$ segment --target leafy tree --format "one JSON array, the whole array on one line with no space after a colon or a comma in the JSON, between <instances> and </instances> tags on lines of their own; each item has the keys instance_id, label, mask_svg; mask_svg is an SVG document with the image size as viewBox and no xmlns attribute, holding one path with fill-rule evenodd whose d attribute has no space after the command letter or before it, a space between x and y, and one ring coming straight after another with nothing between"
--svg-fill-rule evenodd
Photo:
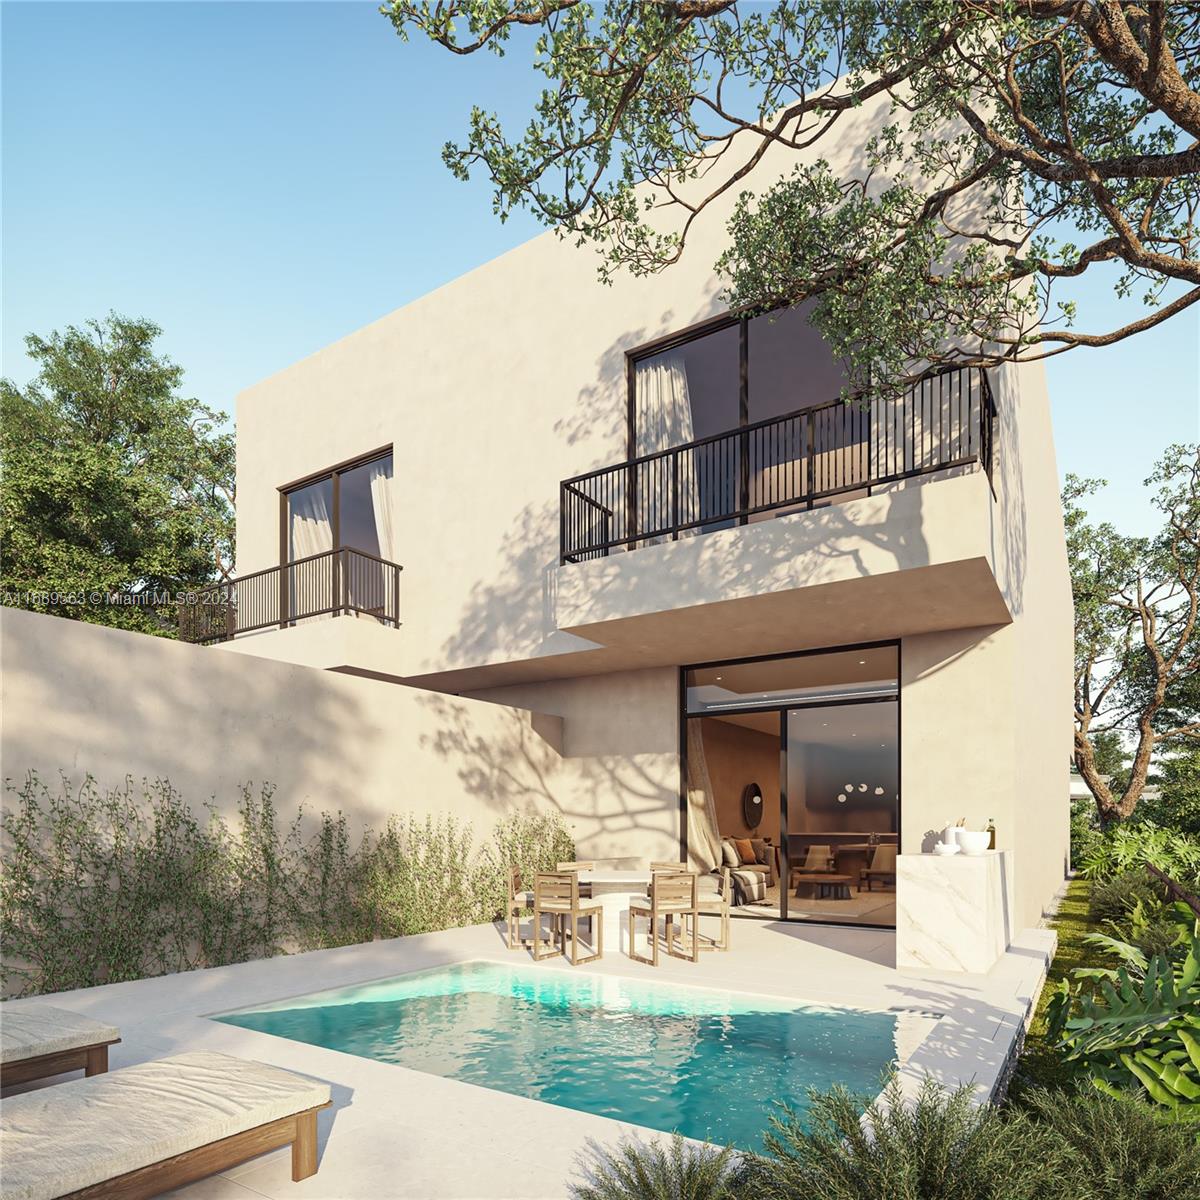
<instances>
[{"instance_id":1,"label":"leafy tree","mask_svg":"<svg viewBox=\"0 0 1200 1200\"><path fill-rule=\"evenodd\" d=\"M1129 818L1139 802L1155 752L1200 742L1200 628L1200 446L1170 446L1146 484L1159 486L1154 502L1163 517L1163 529L1152 538L1123 536L1109 523L1091 524L1080 502L1102 485L1069 475L1063 496L1075 615L1075 765L1095 799L1102 823ZM1106 782L1104 756L1111 758L1114 735L1127 741L1134 751L1127 769Z\"/></svg>"},{"instance_id":2,"label":"leafy tree","mask_svg":"<svg viewBox=\"0 0 1200 1200\"><path fill-rule=\"evenodd\" d=\"M1192 743L1164 757L1150 781L1157 789L1157 795L1147 795L1138 807L1138 818L1149 820L1165 828L1200 837L1200 743Z\"/></svg>"},{"instance_id":3,"label":"leafy tree","mask_svg":"<svg viewBox=\"0 0 1200 1200\"><path fill-rule=\"evenodd\" d=\"M183 370L153 348L161 330L150 321L114 315L44 337L32 334L25 339L28 352L40 371L25 388L0 379L0 577L7 604L169 636L173 631L171 606L113 602L112 597L151 598L228 576L232 563L234 480L234 436L219 429L221 415L180 393Z\"/></svg>"},{"instance_id":4,"label":"leafy tree","mask_svg":"<svg viewBox=\"0 0 1200 1200\"><path fill-rule=\"evenodd\" d=\"M718 201L739 196L719 265L731 308L753 312L815 299L811 320L850 368L853 383L901 383L921 363L990 364L1047 357L1077 346L1106 345L1158 324L1200 299L1200 228L1195 221L1200 186L1200 5L1048 0L784 0L755 6L724 0L665 0L652 4L566 0L388 0L382 11L404 40L414 31L462 56L486 49L502 56L516 34L548 82L524 128L512 133L484 106L473 108L466 142L446 144L443 159L461 179L479 167L494 186L494 208L503 220L517 206L602 251L602 277L621 267L646 274L679 260L697 218ZM1080 332L1062 286L1107 263L1123 298L1139 292L1146 309L1124 313L1117 327ZM858 167L849 174L832 171L821 150L843 141L853 112L874 99L891 107L883 128L863 142ZM813 149L808 162L751 196L739 190L765 153Z\"/></svg>"}]
</instances>

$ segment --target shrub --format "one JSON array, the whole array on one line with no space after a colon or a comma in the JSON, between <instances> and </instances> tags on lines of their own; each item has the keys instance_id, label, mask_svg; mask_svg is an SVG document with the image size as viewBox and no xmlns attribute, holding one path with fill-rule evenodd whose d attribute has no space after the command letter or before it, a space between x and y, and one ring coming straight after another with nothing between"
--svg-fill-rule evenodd
<instances>
[{"instance_id":1,"label":"shrub","mask_svg":"<svg viewBox=\"0 0 1200 1200\"><path fill-rule=\"evenodd\" d=\"M622 1143L617 1150L596 1149L594 1161L584 1167L584 1182L572 1186L574 1200L735 1200L749 1194L744 1191L746 1169L730 1148L691 1145L675 1134L665 1148L659 1141L643 1144Z\"/></svg>"},{"instance_id":2,"label":"shrub","mask_svg":"<svg viewBox=\"0 0 1200 1200\"><path fill-rule=\"evenodd\" d=\"M1135 870L1116 875L1097 883L1092 887L1089 898L1089 915L1094 922L1114 921L1119 922L1128 918L1139 903L1148 908L1158 908L1166 898L1165 893L1161 886L1153 882L1144 870Z\"/></svg>"},{"instance_id":3,"label":"shrub","mask_svg":"<svg viewBox=\"0 0 1200 1200\"><path fill-rule=\"evenodd\" d=\"M66 778L54 793L31 774L0 818L4 865L0 886L1 983L6 994L44 993L144 977L487 921L502 911L509 863L534 871L575 855L570 837L559 817L513 814L498 824L491 843L476 851L472 831L450 818L392 819L379 836L367 830L355 846L344 814L319 814L315 834L305 837L301 816L281 829L269 785L256 794L244 788L234 821L223 820L210 804L201 820L165 779L101 792L90 778L74 790Z\"/></svg>"},{"instance_id":4,"label":"shrub","mask_svg":"<svg viewBox=\"0 0 1200 1200\"><path fill-rule=\"evenodd\" d=\"M894 1080L885 1090L882 1099L865 1107L843 1089L813 1095L804 1126L792 1116L776 1121L765 1141L771 1157L750 1160L750 1185L745 1195L769 1200L981 1200L1048 1200L1069 1195L1058 1189L1066 1163L1066 1151L1059 1138L1021 1111L1006 1115L989 1105L974 1106L968 1087L951 1093L927 1079L912 1102L904 1102Z\"/></svg>"},{"instance_id":5,"label":"shrub","mask_svg":"<svg viewBox=\"0 0 1200 1200\"><path fill-rule=\"evenodd\" d=\"M1069 1151L1064 1177L1071 1194L1106 1200L1180 1200L1194 1190L1200 1177L1200 1144L1192 1127L1164 1123L1149 1105L1085 1092L1075 1095L1034 1090L1022 1102L1031 1116L1054 1132Z\"/></svg>"}]
</instances>

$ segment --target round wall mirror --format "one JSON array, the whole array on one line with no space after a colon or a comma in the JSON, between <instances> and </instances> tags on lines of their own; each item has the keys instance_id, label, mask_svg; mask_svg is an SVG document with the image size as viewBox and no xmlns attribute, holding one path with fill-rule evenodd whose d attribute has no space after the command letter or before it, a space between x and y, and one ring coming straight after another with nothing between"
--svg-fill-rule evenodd
<instances>
[{"instance_id":1,"label":"round wall mirror","mask_svg":"<svg viewBox=\"0 0 1200 1200\"><path fill-rule=\"evenodd\" d=\"M742 806L745 825L752 830L757 828L761 821L764 807L762 790L757 783L750 783L744 788L742 796Z\"/></svg>"}]
</instances>

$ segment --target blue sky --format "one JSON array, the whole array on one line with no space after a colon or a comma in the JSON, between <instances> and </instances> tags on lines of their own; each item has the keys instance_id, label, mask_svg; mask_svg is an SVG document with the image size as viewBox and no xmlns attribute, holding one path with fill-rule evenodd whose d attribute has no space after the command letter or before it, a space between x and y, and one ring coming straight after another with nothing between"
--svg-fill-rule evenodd
<instances>
[{"instance_id":1,"label":"blue sky","mask_svg":"<svg viewBox=\"0 0 1200 1200\"><path fill-rule=\"evenodd\" d=\"M493 217L487 184L455 182L439 159L443 142L462 135L473 99L514 118L525 114L540 81L519 55L458 58L419 42L401 43L373 3L218 2L68 3L6 0L0 7L3 190L2 373L21 383L30 376L21 338L115 310L150 317L164 328L163 346L187 371L187 390L217 408L230 409L237 391L538 233L534 220L519 214L503 226ZM1111 480L1091 509L1130 532L1149 531L1154 521L1141 483L1167 442L1200 438L1200 312L1194 311L1114 348L1063 355L1048 368L1060 469ZM1080 298L1083 329L1119 319L1112 296L1094 281Z\"/></svg>"}]
</instances>

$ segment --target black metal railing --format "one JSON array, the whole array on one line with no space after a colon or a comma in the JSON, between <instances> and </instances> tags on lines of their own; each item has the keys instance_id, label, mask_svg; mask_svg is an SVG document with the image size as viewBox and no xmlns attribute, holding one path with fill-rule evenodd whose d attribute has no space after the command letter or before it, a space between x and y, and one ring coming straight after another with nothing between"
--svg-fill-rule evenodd
<instances>
[{"instance_id":1,"label":"black metal railing","mask_svg":"<svg viewBox=\"0 0 1200 1200\"><path fill-rule=\"evenodd\" d=\"M387 625L399 626L400 566L362 550L346 547L296 559L284 565L256 572L203 590L178 607L180 640L196 643L220 642L243 634L274 627L283 628L315 617L360 614L371 616Z\"/></svg>"},{"instance_id":2,"label":"black metal railing","mask_svg":"<svg viewBox=\"0 0 1200 1200\"><path fill-rule=\"evenodd\" d=\"M566 480L560 486L560 562L578 562L693 532L706 532L746 522L760 514L813 506L921 475L980 462L991 480L995 407L986 371L979 368L958 368L931 374L895 397L867 396L856 402L834 401L703 438Z\"/></svg>"}]
</instances>

